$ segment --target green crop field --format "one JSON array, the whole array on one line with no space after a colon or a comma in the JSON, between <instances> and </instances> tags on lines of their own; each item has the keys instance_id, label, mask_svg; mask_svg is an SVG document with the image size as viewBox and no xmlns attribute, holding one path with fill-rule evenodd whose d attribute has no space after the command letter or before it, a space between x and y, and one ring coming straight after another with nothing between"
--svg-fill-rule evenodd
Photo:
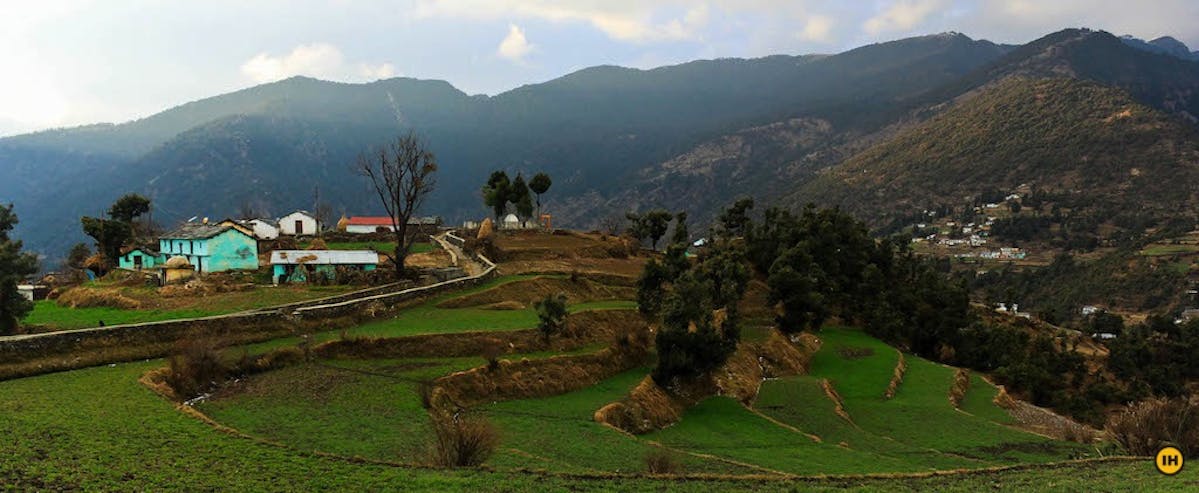
<instances>
[{"instance_id":1,"label":"green crop field","mask_svg":"<svg viewBox=\"0 0 1199 493\"><path fill-rule=\"evenodd\" d=\"M1088 452L1087 448L1079 445L1053 441L1006 426L1010 421L994 422L986 418L997 416L1002 410L984 410L989 406L983 401L994 396L994 389L980 380L967 394L968 408L975 411L972 415L955 410L948 400L948 392L953 382L954 370L907 354L908 369L894 399L884 400L882 396L890 380L897 358L895 350L858 330L827 328L819 334L825 346L814 357L810 373L813 377L830 379L844 400L846 410L857 426L868 432L929 451L976 460L988 465L1024 462L1042 462L1066 460ZM842 352L848 349L869 349L873 354L863 357L845 357ZM936 423L936 432L929 432L928 423Z\"/></svg>"},{"instance_id":2,"label":"green crop field","mask_svg":"<svg viewBox=\"0 0 1199 493\"><path fill-rule=\"evenodd\" d=\"M627 371L589 388L553 397L507 401L483 407L480 411L499 427L504 435L504 450L490 461L497 467L525 467L572 472L639 472L645 470L644 457L654 449L647 441L620 433L594 421L593 416L596 410L621 398L648 374L648 368ZM715 460L675 453L684 471L733 474L752 474L760 471ZM564 441L560 437L572 437Z\"/></svg>"},{"instance_id":3,"label":"green crop field","mask_svg":"<svg viewBox=\"0 0 1199 493\"><path fill-rule=\"evenodd\" d=\"M1163 256L1181 254L1190 254L1199 252L1199 245L1193 244L1170 244L1157 243L1146 246L1139 254L1146 256Z\"/></svg>"},{"instance_id":4,"label":"green crop field","mask_svg":"<svg viewBox=\"0 0 1199 493\"><path fill-rule=\"evenodd\" d=\"M630 436L593 421L595 410L626 395L649 371L648 367L624 372L587 388L551 397L494 402L471 409L499 428L501 445L483 469L439 470L402 465L420 461L430 434L427 412L422 408L416 383L484 363L481 358L440 358L314 361L246 378L196 405L199 410L254 439L229 434L184 413L137 382L142 373L164 365L161 360L111 365L0 382L0 435L5 439L0 461L0 490L215 490L292 491L296 490L709 491L766 490L847 491L1107 490L1165 491L1193 486L1199 477L1187 470L1172 478L1157 474L1147 460L1067 464L936 477L823 477L828 474L907 473L1055 461L1090 453L1085 447L1053 441L1012 428L1010 416L990 402L997 390L975 375L959 412L946 399L954 370L908 355L909 371L894 400L882 399L899 353L857 330L832 328L819 333L824 345L812 361L811 374L766 381L751 408L726 397L710 397L686 412L680 423L644 436ZM437 309L439 302L533 276L507 276L469 290L433 297L389 319L350 329L347 334L392 337L416 334L529 328L537 324L533 310ZM684 472L714 477L660 479L642 476L647 453L667 448ZM853 424L836 415L819 382L831 380L842 397ZM572 310L632 308L631 301L579 303ZM297 342L293 338L246 347L252 353ZM557 354L545 352L506 357L542 358ZM317 333L317 340L334 339L338 334ZM765 477L797 474L803 477L780 480ZM601 350L596 343L573 353Z\"/></svg>"}]
</instances>

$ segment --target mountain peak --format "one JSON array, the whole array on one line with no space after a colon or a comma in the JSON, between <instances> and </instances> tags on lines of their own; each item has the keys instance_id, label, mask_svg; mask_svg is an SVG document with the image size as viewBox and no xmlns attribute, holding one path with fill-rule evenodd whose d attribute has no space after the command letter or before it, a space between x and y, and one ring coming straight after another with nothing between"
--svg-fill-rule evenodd
<instances>
[{"instance_id":1,"label":"mountain peak","mask_svg":"<svg viewBox=\"0 0 1199 493\"><path fill-rule=\"evenodd\" d=\"M1159 37L1150 41L1145 41L1130 35L1124 35L1119 38L1126 45L1144 51L1172 56L1183 60L1194 61L1199 61L1199 52L1192 52L1186 44L1170 36L1165 36Z\"/></svg>"}]
</instances>

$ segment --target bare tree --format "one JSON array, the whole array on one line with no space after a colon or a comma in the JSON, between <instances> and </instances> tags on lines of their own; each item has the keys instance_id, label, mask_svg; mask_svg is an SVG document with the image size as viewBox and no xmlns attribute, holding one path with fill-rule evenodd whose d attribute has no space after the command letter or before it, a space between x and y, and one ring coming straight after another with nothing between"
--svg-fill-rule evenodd
<instances>
[{"instance_id":1,"label":"bare tree","mask_svg":"<svg viewBox=\"0 0 1199 493\"><path fill-rule=\"evenodd\" d=\"M413 242L407 233L409 221L419 209L435 184L434 174L437 170L436 158L425 142L410 131L388 146L375 148L370 154L364 153L359 155L355 168L358 173L370 179L383 207L391 220L396 244L393 260L398 275L404 275L404 263Z\"/></svg>"}]
</instances>

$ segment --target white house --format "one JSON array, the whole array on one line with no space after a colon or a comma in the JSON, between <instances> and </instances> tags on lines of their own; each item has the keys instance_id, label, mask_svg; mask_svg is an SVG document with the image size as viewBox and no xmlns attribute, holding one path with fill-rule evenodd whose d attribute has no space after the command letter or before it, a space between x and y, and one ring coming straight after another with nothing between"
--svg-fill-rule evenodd
<instances>
[{"instance_id":1,"label":"white house","mask_svg":"<svg viewBox=\"0 0 1199 493\"><path fill-rule=\"evenodd\" d=\"M267 220L261 219L240 220L240 223L251 229L255 238L262 240L272 240L277 238L280 234L280 230L277 224Z\"/></svg>"},{"instance_id":2,"label":"white house","mask_svg":"<svg viewBox=\"0 0 1199 493\"><path fill-rule=\"evenodd\" d=\"M316 217L306 211L300 210L287 215L279 219L279 235L294 236L304 236L317 234L320 230L320 224Z\"/></svg>"},{"instance_id":3,"label":"white house","mask_svg":"<svg viewBox=\"0 0 1199 493\"><path fill-rule=\"evenodd\" d=\"M359 234L381 232L390 232L395 231L391 217L381 216L374 217L370 216L355 216L349 217L345 224L345 232Z\"/></svg>"}]
</instances>

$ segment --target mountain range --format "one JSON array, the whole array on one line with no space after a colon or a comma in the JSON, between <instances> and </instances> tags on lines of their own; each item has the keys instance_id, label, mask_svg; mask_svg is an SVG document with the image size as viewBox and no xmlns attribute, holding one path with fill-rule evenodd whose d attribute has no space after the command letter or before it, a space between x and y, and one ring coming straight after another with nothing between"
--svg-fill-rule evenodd
<instances>
[{"instance_id":1,"label":"mountain range","mask_svg":"<svg viewBox=\"0 0 1199 493\"><path fill-rule=\"evenodd\" d=\"M702 223L738 196L752 195L761 202L795 206L810 201L843 206L878 224L938 201L1030 181L1052 188L1105 197L1122 190L1131 193L1125 207L1149 199L1148 213L1178 218L1177 207L1195 204L1186 192L1162 194L1162 176L1180 190L1195 190L1194 130L1199 112L1199 64L1186 46L1167 37L1146 42L1083 29L1067 29L1023 45L1001 45L951 32L870 45L838 54L707 60L647 70L602 65L493 96L469 95L441 81L400 78L351 85L296 77L186 104L137 121L47 131L0 139L0 202L14 202L22 222L16 233L28 247L56 258L81 237L78 216L99 214L116 196L137 191L154 199L154 220L167 226L194 216L225 217L248 208L269 216L312 207L315 194L347 214L378 214L364 180L350 170L355 156L412 128L427 140L439 159L438 184L423 213L441 215L450 223L487 214L478 191L493 168L529 174L543 170L554 177L547 208L566 227L587 227L628 210L658 207L688 210ZM1138 168L1143 179L1130 181L1125 169ZM1095 122L1099 118L1116 118L1111 126ZM1024 135L1025 128L1054 131Z\"/></svg>"}]
</instances>

